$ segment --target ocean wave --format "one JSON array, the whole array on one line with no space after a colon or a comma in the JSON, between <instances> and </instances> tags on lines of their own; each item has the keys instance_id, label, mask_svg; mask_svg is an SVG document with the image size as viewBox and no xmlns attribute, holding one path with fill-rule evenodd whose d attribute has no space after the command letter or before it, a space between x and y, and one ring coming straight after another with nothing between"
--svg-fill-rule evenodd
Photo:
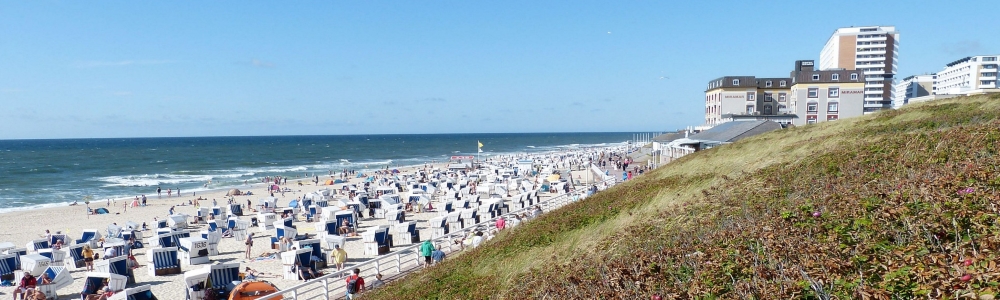
<instances>
[{"instance_id":1,"label":"ocean wave","mask_svg":"<svg viewBox=\"0 0 1000 300\"><path fill-rule=\"evenodd\" d=\"M176 184L198 182L206 182L214 178L214 175L193 175L171 174L144 174L142 175L134 175L112 176L98 177L96 180L107 183L102 187L137 187Z\"/></svg>"}]
</instances>

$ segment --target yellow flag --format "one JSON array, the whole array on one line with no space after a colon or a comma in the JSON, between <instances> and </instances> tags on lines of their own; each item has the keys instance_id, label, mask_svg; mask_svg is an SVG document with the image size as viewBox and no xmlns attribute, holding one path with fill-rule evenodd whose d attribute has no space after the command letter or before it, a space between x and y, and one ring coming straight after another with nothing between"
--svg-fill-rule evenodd
<instances>
[{"instance_id":1,"label":"yellow flag","mask_svg":"<svg viewBox=\"0 0 1000 300\"><path fill-rule=\"evenodd\" d=\"M484 147L483 146L483 144L481 142L477 141L479 149L480 148Z\"/></svg>"}]
</instances>

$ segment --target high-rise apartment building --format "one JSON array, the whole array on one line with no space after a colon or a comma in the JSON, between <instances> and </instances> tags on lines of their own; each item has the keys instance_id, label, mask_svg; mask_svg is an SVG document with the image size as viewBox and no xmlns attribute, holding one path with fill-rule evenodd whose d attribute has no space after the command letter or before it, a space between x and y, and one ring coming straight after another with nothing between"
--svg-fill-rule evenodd
<instances>
[{"instance_id":1,"label":"high-rise apartment building","mask_svg":"<svg viewBox=\"0 0 1000 300\"><path fill-rule=\"evenodd\" d=\"M1000 64L1000 55L988 55L986 56L976 56L966 57L950 63L941 71L937 72L933 87L933 93L937 95L964 95L982 93L998 88L998 64Z\"/></svg>"},{"instance_id":2,"label":"high-rise apartment building","mask_svg":"<svg viewBox=\"0 0 1000 300\"><path fill-rule=\"evenodd\" d=\"M899 35L894 26L869 26L867 27L853 27L837 29L830 38L822 50L820 57L819 70L855 70L863 72L864 92L864 113L871 113L879 110L891 108L894 90L893 82L897 69Z\"/></svg>"},{"instance_id":3,"label":"high-rise apartment building","mask_svg":"<svg viewBox=\"0 0 1000 300\"><path fill-rule=\"evenodd\" d=\"M894 89L893 108L898 108L909 103L909 99L919 97L927 96L932 94L935 75L913 75L905 78L895 85Z\"/></svg>"}]
</instances>

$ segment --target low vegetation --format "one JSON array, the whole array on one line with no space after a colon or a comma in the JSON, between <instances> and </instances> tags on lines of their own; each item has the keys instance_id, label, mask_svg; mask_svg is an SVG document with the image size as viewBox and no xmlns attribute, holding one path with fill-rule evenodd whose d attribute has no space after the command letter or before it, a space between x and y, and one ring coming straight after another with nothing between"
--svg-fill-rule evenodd
<instances>
[{"instance_id":1,"label":"low vegetation","mask_svg":"<svg viewBox=\"0 0 1000 300\"><path fill-rule=\"evenodd\" d=\"M615 298L712 299L992 299L1000 290L1000 209L1000 155L1000 96L972 97L922 104L895 111L774 132L690 155L644 176L529 222L445 263L390 284L388 288L366 295L375 299L429 298L460 299L508 298L561 299Z\"/></svg>"}]
</instances>

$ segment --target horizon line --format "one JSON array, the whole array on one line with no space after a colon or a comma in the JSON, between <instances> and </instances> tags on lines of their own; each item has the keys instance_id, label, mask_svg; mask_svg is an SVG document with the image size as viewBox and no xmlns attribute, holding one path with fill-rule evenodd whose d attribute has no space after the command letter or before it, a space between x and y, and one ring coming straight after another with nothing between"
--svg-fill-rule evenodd
<instances>
[{"instance_id":1,"label":"horizon line","mask_svg":"<svg viewBox=\"0 0 1000 300\"><path fill-rule=\"evenodd\" d=\"M138 137L83 137L69 138L65 137L59 138L16 138L0 139L0 142L7 141L21 141L68 140L87 140L110 139L148 139L171 138L224 138L247 137L310 137L333 136L369 136L392 135L465 135L488 134L560 134L583 133L665 133L671 131L594 131L592 132L578 131L576 132L492 132L470 133L388 133L352 134L314 134L270 135L226 135L214 136L210 135L200 136L160 136Z\"/></svg>"}]
</instances>

